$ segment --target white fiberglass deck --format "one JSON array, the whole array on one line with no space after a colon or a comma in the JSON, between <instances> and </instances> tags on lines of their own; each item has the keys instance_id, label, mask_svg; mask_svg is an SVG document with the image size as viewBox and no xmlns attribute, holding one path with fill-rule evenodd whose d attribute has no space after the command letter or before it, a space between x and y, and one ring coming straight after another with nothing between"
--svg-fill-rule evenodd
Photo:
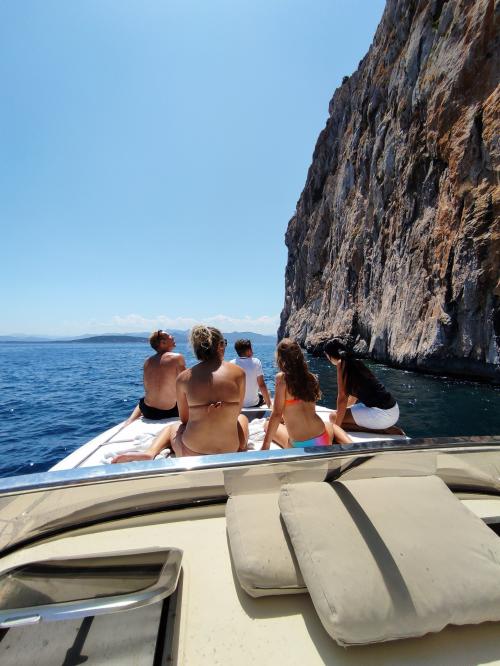
<instances>
[{"instance_id":1,"label":"white fiberglass deck","mask_svg":"<svg viewBox=\"0 0 500 666\"><path fill-rule=\"evenodd\" d=\"M104 531L61 538L25 549L2 558L1 569L50 556L126 549L139 543L143 546L174 546L184 551L182 582L177 593L176 618L170 662L180 665L218 664L227 665L265 664L358 666L362 665L387 666L403 664L468 666L475 664L500 664L500 636L497 623L486 623L478 626L450 627L437 634L365 647L340 648L327 634L320 623L308 594L254 599L242 591L233 573L227 540L224 504L214 506L157 514L150 525L124 528L123 523L108 524ZM135 611L117 614L92 627L81 647L81 654L89 656L93 664L121 663L125 666L152 663L152 651L147 645L155 636L158 611ZM66 626L67 646L80 625L68 622L9 630L0 644L1 666L35 663L40 666L63 664L64 653L55 658L55 646L50 637L63 636ZM481 515L499 514L500 499L468 501L467 506ZM130 635L147 642L141 645L131 642ZM121 661L112 660L119 654Z\"/></svg>"},{"instance_id":2,"label":"white fiberglass deck","mask_svg":"<svg viewBox=\"0 0 500 666\"><path fill-rule=\"evenodd\" d=\"M172 423L180 423L176 418L157 421L148 420L141 417L129 425L119 424L99 435L73 452L50 469L54 471L82 467L89 467L111 463L112 459L118 454L144 451L151 444L153 440L166 425ZM264 439L264 418L257 418L249 422L249 450L260 450ZM349 433L354 442L387 440L391 439L398 440L406 438L398 435L378 435L374 433L367 433L358 432ZM320 417L326 421L331 410L319 406L316 411ZM167 457L171 452L167 449L158 457ZM273 443L271 449L280 450L279 446Z\"/></svg>"}]
</instances>

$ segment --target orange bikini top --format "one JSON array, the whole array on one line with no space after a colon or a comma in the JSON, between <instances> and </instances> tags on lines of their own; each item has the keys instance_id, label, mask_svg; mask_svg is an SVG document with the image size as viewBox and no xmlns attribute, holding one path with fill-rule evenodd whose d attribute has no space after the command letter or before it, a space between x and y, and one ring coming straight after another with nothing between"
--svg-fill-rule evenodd
<instances>
[{"instance_id":1,"label":"orange bikini top","mask_svg":"<svg viewBox=\"0 0 500 666\"><path fill-rule=\"evenodd\" d=\"M302 402L302 400L297 398L292 398L288 399L285 399L285 404L288 405L294 404Z\"/></svg>"}]
</instances>

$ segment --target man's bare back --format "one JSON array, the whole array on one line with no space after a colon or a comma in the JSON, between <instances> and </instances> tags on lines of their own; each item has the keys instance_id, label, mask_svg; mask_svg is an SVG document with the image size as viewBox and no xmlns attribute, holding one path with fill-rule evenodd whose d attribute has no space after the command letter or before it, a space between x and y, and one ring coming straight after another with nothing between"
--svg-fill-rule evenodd
<instances>
[{"instance_id":1,"label":"man's bare back","mask_svg":"<svg viewBox=\"0 0 500 666\"><path fill-rule=\"evenodd\" d=\"M156 353L145 361L143 378L145 394L126 422L131 423L142 415L146 418L157 420L177 416L178 414L176 400L176 380L178 375L187 368L182 354L171 352L175 345L175 338L167 332L159 329L150 336L150 343Z\"/></svg>"},{"instance_id":2,"label":"man's bare back","mask_svg":"<svg viewBox=\"0 0 500 666\"><path fill-rule=\"evenodd\" d=\"M144 364L144 385L145 393L144 400L147 405L159 409L172 409L176 404L176 381L177 377L185 368L184 358L181 354L169 352L155 354L146 360Z\"/></svg>"}]
</instances>

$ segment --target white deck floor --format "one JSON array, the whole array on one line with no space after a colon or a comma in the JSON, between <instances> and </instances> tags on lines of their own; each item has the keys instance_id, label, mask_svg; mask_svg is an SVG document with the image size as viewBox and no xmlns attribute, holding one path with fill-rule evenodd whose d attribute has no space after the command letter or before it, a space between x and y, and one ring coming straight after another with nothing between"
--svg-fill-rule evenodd
<instances>
[{"instance_id":1,"label":"white deck floor","mask_svg":"<svg viewBox=\"0 0 500 666\"><path fill-rule=\"evenodd\" d=\"M163 428L170 423L179 423L178 419L169 419L157 421L146 420L142 417L126 427L122 423L109 429L77 449L51 468L52 471L109 464L117 454L144 451ZM250 421L249 450L260 450L264 439L264 417ZM374 441L392 439L403 439L399 435L379 435L372 433L357 433L349 433L353 441ZM319 407L316 412L326 421L331 410ZM164 458L171 453L167 450L159 454ZM271 449L280 450L279 446L273 443Z\"/></svg>"},{"instance_id":2,"label":"white deck floor","mask_svg":"<svg viewBox=\"0 0 500 666\"><path fill-rule=\"evenodd\" d=\"M63 538L28 548L0 560L2 570L10 565L70 552L74 555L91 551L124 549L140 545L173 546L184 549L183 580L178 596L176 628L172 663L186 666L268 664L311 666L326 664L342 666L364 665L383 666L409 665L470 666L474 664L500 664L500 625L491 623L466 627L450 627L439 633L416 639L392 642L370 647L341 648L325 633L307 594L252 599L241 590L233 574L227 541L223 505L158 514L156 524L125 529L119 521L108 531ZM104 641L100 650L97 629L91 630L81 648L81 654L89 656L88 664L150 664L157 625L154 607L139 618L136 611L118 614L104 621ZM74 640L76 629L73 622L11 630L0 640L0 663L4 666L34 664L57 666L64 663L64 654ZM500 500L468 500L467 506L482 516L499 515ZM56 644L60 652L53 652Z\"/></svg>"}]
</instances>

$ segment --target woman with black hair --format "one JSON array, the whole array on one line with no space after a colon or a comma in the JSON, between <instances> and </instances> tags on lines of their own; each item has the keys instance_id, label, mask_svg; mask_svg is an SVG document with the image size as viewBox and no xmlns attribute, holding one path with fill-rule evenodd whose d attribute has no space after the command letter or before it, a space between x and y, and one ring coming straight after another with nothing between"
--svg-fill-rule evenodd
<instances>
[{"instance_id":1,"label":"woman with black hair","mask_svg":"<svg viewBox=\"0 0 500 666\"><path fill-rule=\"evenodd\" d=\"M338 338L333 338L326 343L324 350L325 356L337 369L337 382L338 386L337 409L329 416L332 422L349 430L355 430L384 431L394 426L399 418L399 408L395 399L375 376L360 360L356 359L346 343Z\"/></svg>"},{"instance_id":2,"label":"woman with black hair","mask_svg":"<svg viewBox=\"0 0 500 666\"><path fill-rule=\"evenodd\" d=\"M272 440L283 448L329 446L334 442L344 444L352 441L348 435L339 427L331 423L324 423L315 411L315 403L322 396L317 377L310 372L300 346L290 339L284 339L278 345L276 353L277 364L280 370L275 379L275 394L272 414L267 425L265 438L261 450L269 449Z\"/></svg>"}]
</instances>

